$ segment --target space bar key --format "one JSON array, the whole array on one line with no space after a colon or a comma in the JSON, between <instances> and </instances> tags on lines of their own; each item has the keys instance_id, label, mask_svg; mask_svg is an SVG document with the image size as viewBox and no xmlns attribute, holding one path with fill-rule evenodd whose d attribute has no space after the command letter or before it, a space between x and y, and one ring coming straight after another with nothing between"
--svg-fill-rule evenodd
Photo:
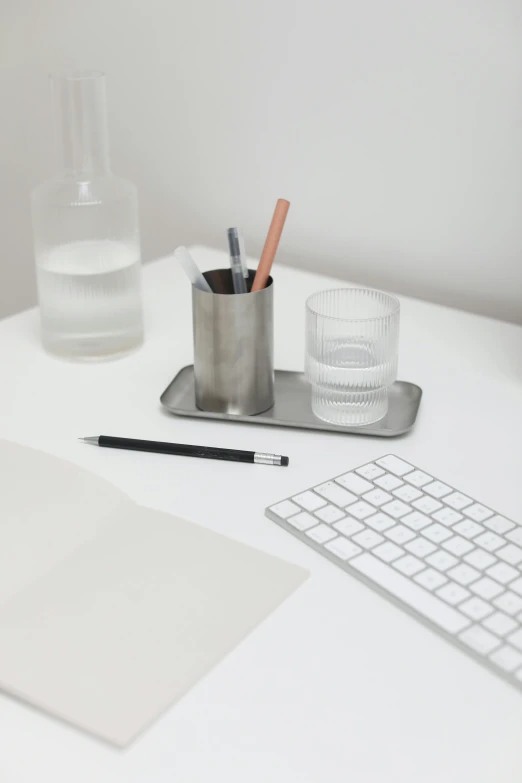
<instances>
[{"instance_id":1,"label":"space bar key","mask_svg":"<svg viewBox=\"0 0 522 783\"><path fill-rule=\"evenodd\" d=\"M457 633L470 624L469 619L423 588L417 585L369 553L365 553L356 558L351 559L349 565L370 579L382 588L445 630L450 633Z\"/></svg>"}]
</instances>

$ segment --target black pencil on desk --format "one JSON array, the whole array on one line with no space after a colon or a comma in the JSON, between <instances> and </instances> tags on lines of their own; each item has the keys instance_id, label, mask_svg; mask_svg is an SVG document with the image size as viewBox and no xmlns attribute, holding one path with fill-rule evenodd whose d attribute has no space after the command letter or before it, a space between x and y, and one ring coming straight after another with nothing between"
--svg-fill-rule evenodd
<instances>
[{"instance_id":1,"label":"black pencil on desk","mask_svg":"<svg viewBox=\"0 0 522 783\"><path fill-rule=\"evenodd\" d=\"M210 459L279 466L287 466L289 462L289 457L267 453L223 448L181 444L124 438L101 435L81 438L79 440L102 447L122 449Z\"/></svg>"}]
</instances>

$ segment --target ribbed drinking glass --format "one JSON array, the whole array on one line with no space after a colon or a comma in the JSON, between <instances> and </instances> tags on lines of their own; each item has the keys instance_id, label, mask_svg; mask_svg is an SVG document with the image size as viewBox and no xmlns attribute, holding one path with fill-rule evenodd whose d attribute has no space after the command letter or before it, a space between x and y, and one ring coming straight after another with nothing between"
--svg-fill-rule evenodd
<instances>
[{"instance_id":1,"label":"ribbed drinking glass","mask_svg":"<svg viewBox=\"0 0 522 783\"><path fill-rule=\"evenodd\" d=\"M306 301L306 376L312 387L312 408L315 415L325 421L343 426L361 426L381 420L388 411L388 389L395 382L397 373L400 303L395 297L379 291L367 289L336 289L315 293Z\"/></svg>"}]
</instances>

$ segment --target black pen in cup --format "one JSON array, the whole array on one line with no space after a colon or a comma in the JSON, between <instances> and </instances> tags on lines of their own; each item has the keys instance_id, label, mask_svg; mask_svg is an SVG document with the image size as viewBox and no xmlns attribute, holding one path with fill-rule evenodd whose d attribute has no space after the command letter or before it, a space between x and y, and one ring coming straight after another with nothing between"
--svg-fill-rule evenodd
<instances>
[{"instance_id":1,"label":"black pen in cup","mask_svg":"<svg viewBox=\"0 0 522 783\"><path fill-rule=\"evenodd\" d=\"M230 260L233 288L235 294L248 293L247 284L249 274L246 262L246 257L243 238L238 228L234 227L228 229L227 234L229 246Z\"/></svg>"}]
</instances>

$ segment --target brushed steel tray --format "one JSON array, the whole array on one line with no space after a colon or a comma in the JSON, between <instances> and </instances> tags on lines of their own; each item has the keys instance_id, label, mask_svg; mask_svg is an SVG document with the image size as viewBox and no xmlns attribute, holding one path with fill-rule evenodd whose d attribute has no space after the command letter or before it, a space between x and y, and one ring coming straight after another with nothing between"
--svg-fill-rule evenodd
<instances>
[{"instance_id":1,"label":"brushed steel tray","mask_svg":"<svg viewBox=\"0 0 522 783\"><path fill-rule=\"evenodd\" d=\"M356 427L342 427L322 421L313 414L310 401L310 388L302 372L275 370L275 404L269 411L253 416L244 416L202 411L196 407L195 398L193 365L188 365L180 370L161 396L160 402L171 413L183 416L244 422L245 423L298 428L364 435L391 437L403 434L412 428L415 422L421 399L422 391L419 386L405 381L397 381L390 389L388 414L381 420L373 424Z\"/></svg>"}]
</instances>

